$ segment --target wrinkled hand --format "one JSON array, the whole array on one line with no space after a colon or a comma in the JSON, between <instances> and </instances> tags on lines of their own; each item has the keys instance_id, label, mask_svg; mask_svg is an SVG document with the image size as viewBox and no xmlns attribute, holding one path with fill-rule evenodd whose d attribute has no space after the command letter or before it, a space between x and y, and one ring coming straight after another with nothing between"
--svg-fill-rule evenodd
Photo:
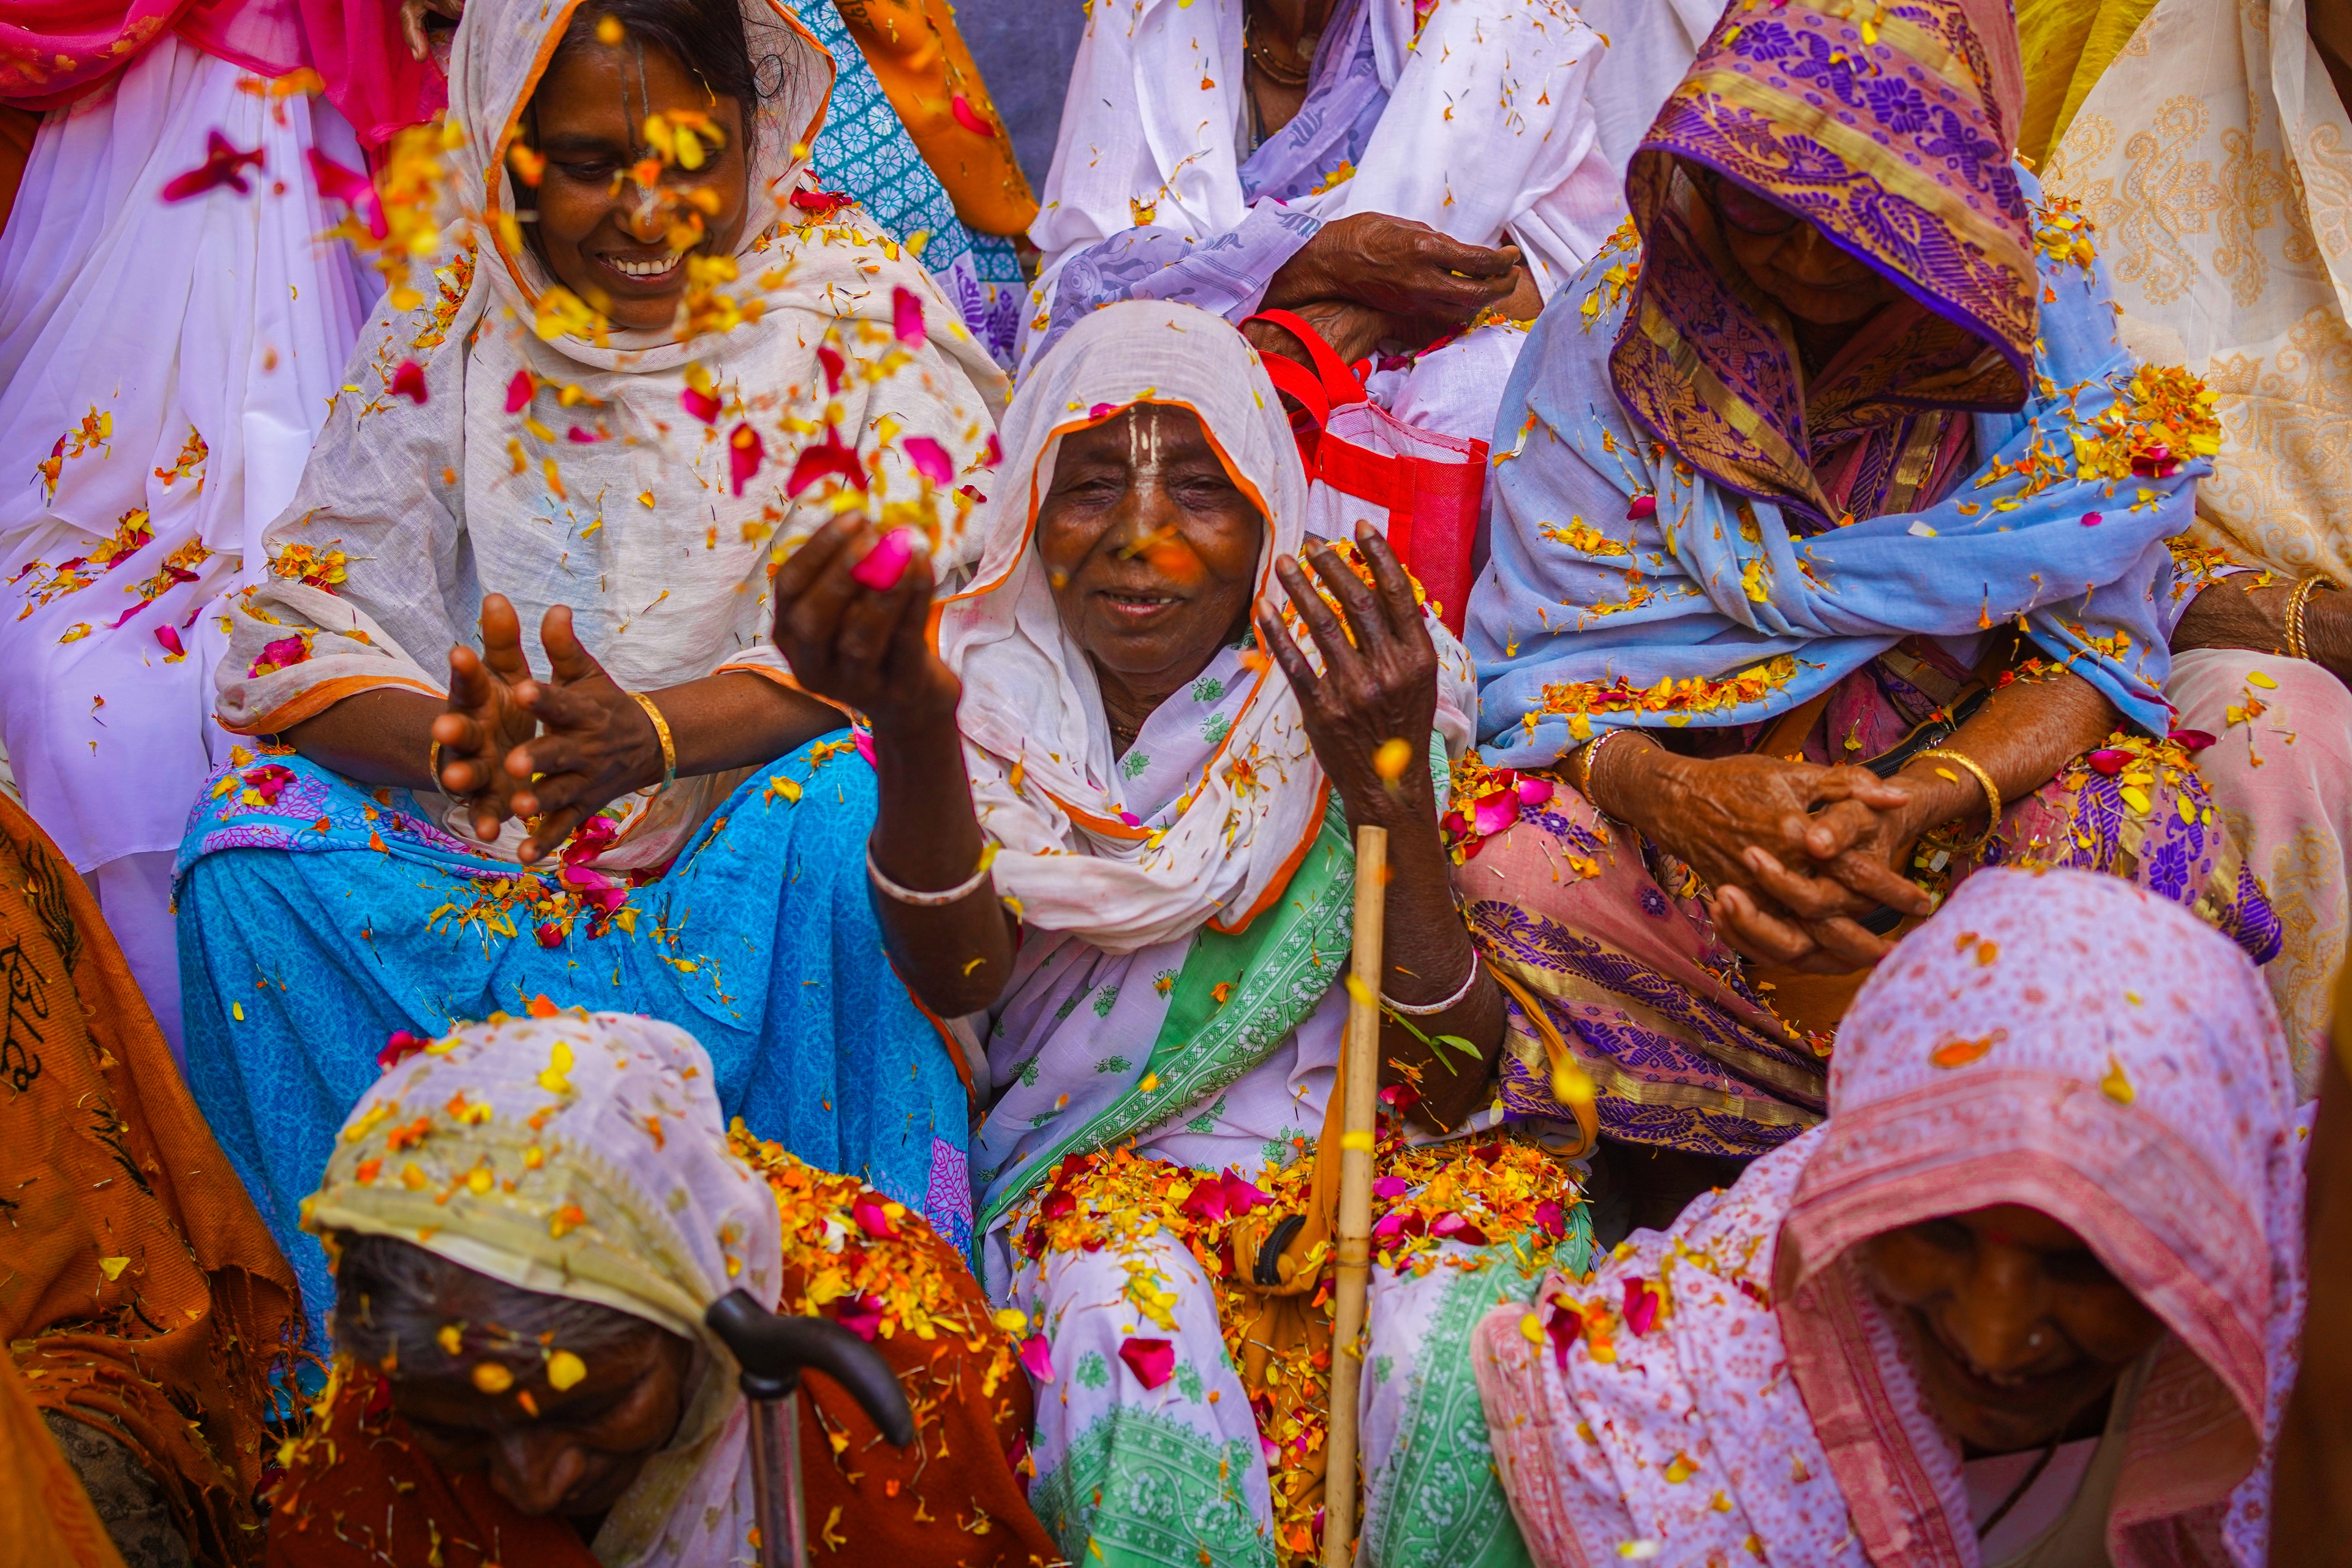
<instances>
[{"instance_id":1,"label":"wrinkled hand","mask_svg":"<svg viewBox=\"0 0 2352 1568\"><path fill-rule=\"evenodd\" d=\"M519 853L522 863L531 864L561 846L579 826L621 795L658 783L665 770L659 734L648 715L578 642L568 606L550 608L542 621L542 640L552 677L546 683L526 679L514 688L514 697L543 727L541 735L508 751L503 770L510 781L512 813L534 823Z\"/></svg>"},{"instance_id":2,"label":"wrinkled hand","mask_svg":"<svg viewBox=\"0 0 2352 1568\"><path fill-rule=\"evenodd\" d=\"M1294 308L1301 302L1340 300L1372 307L1402 321L1419 317L1457 326L1513 295L1520 255L1515 246L1494 249L1463 243L1424 225L1380 214L1356 214L1327 223L1270 280L1263 301L1265 308Z\"/></svg>"},{"instance_id":3,"label":"wrinkled hand","mask_svg":"<svg viewBox=\"0 0 2352 1568\"><path fill-rule=\"evenodd\" d=\"M423 17L429 12L453 21L461 19L464 0L402 0L399 16L402 30L413 58L419 61L426 60L430 51Z\"/></svg>"},{"instance_id":4,"label":"wrinkled hand","mask_svg":"<svg viewBox=\"0 0 2352 1568\"><path fill-rule=\"evenodd\" d=\"M473 828L481 842L494 842L505 819L514 814L515 780L503 765L509 752L537 733L537 719L519 699L515 688L532 678L520 641L519 617L504 595L487 595L481 611L482 654L462 646L451 648L448 709L434 720L431 736L441 745L438 787L468 805Z\"/></svg>"},{"instance_id":5,"label":"wrinkled hand","mask_svg":"<svg viewBox=\"0 0 2352 1568\"><path fill-rule=\"evenodd\" d=\"M926 636L934 582L929 559L919 543L892 587L879 592L856 581L850 573L881 541L869 519L849 512L833 521L800 546L781 566L774 582L775 613L772 638L803 689L868 716L877 734L931 725L952 726L960 686Z\"/></svg>"},{"instance_id":6,"label":"wrinkled hand","mask_svg":"<svg viewBox=\"0 0 2352 1568\"><path fill-rule=\"evenodd\" d=\"M1653 764L1634 817L1644 833L1688 866L1715 890L1717 927L1737 951L1760 962L1820 973L1850 973L1877 963L1892 947L1853 919L1883 904L1907 914L1926 914L1931 904L1924 891L1895 871L1892 865L1917 836L1909 792L1863 769L1747 755L1706 761L1675 758Z\"/></svg>"},{"instance_id":7,"label":"wrinkled hand","mask_svg":"<svg viewBox=\"0 0 2352 1568\"><path fill-rule=\"evenodd\" d=\"M1388 825L1403 812L1426 824L1434 822L1433 787L1426 762L1436 707L1438 658L1405 573L1384 537L1360 523L1356 542L1370 568L1378 593L1369 589L1336 552L1319 543L1308 552L1316 576L1342 607L1345 630L1296 561L1277 560L1276 573L1322 655L1324 672L1319 678L1272 607L1261 605L1256 615L1261 632L1297 694L1317 758L1341 797L1351 823ZM1393 788L1378 774L1375 756L1391 740L1402 740L1411 758Z\"/></svg>"},{"instance_id":8,"label":"wrinkled hand","mask_svg":"<svg viewBox=\"0 0 2352 1568\"><path fill-rule=\"evenodd\" d=\"M1308 322L1342 360L1351 364L1372 354L1381 340L1400 336L1405 330L1383 310L1343 300L1305 301L1294 307L1294 312ZM1253 321L1243 328L1244 334L1261 353L1277 353L1312 370L1314 365L1303 342L1287 330L1271 322Z\"/></svg>"}]
</instances>

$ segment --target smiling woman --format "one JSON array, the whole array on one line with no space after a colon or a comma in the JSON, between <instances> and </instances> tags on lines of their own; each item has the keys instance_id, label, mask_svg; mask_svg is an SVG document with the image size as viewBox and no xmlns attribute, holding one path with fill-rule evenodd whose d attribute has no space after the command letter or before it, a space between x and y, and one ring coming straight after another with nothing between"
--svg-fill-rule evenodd
<instances>
[{"instance_id":1,"label":"smiling woman","mask_svg":"<svg viewBox=\"0 0 2352 1568\"><path fill-rule=\"evenodd\" d=\"M896 581L862 581L872 531L850 518L803 547L777 576L778 638L805 683L872 716L881 796L866 863L891 959L935 1012L982 1015L991 1081L976 1152L981 1269L992 1299L1035 1324L1023 1359L1042 1385L1034 1445L1037 1513L1070 1561L1216 1568L1316 1555L1332 1332L1328 1282L1339 1131L1333 1121L1358 825L1388 831L1381 1078L1391 1110L1379 1150L1384 1226L1364 1389L1365 1561L1384 1568L1513 1562L1518 1542L1475 1421L1461 1338L1478 1310L1525 1293L1543 1258L1581 1269L1588 1239L1570 1165L1574 1118L1496 1084L1506 1005L1453 908L1430 760L1466 734L1467 666L1381 539L1309 540L1299 454L1261 360L1234 328L1194 308L1128 301L1087 316L1032 369L1005 421L1008 466L979 524L978 561L940 608L936 647L926 634L933 580L919 562Z\"/></svg>"},{"instance_id":2,"label":"smiling woman","mask_svg":"<svg viewBox=\"0 0 2352 1568\"><path fill-rule=\"evenodd\" d=\"M408 310L395 291L368 329L290 508L268 529L268 571L231 605L216 696L224 724L247 739L198 811L176 868L182 955L204 979L190 1026L192 1087L318 1304L328 1300L322 1256L296 1215L388 1038L530 1004L616 1005L690 1024L712 1052L720 1100L823 1168L857 1174L957 1234L966 1216L967 1095L955 1057L887 966L857 883L874 785L840 710L806 694L767 634L769 583L781 557L859 495L956 554L971 484L984 482L1001 375L906 252L814 190L806 155L826 110L832 64L789 13L767 0L472 0L457 27L446 183L484 204L471 226L451 221ZM257 973L292 982L264 995Z\"/></svg>"}]
</instances>

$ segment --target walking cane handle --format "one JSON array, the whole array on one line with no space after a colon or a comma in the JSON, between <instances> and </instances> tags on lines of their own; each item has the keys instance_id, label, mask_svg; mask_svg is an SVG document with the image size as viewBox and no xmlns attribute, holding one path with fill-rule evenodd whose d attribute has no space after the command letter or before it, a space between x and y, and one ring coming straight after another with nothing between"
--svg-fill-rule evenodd
<instances>
[{"instance_id":1,"label":"walking cane handle","mask_svg":"<svg viewBox=\"0 0 2352 1568\"><path fill-rule=\"evenodd\" d=\"M886 1360L862 1339L827 1319L774 1314L763 1308L747 1292L738 1288L709 1307L704 1319L741 1363L744 1393L752 1399L780 1399L796 1390L803 1370L820 1372L848 1392L889 1443L903 1449L915 1440L914 1418L903 1390Z\"/></svg>"}]
</instances>

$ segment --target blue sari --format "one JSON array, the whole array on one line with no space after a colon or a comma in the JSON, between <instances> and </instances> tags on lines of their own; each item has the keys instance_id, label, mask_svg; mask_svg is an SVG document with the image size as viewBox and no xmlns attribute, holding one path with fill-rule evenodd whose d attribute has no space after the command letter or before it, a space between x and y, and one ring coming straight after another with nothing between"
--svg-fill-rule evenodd
<instances>
[{"instance_id":1,"label":"blue sari","mask_svg":"<svg viewBox=\"0 0 2352 1568\"><path fill-rule=\"evenodd\" d=\"M646 1014L688 1029L710 1053L721 1109L813 1165L857 1176L922 1214L960 1248L971 1246L967 1095L951 1042L915 1004L886 959L865 884L864 845L875 816L876 778L843 731L752 773L709 818L662 877L633 889L611 915L546 919L554 871L489 859L437 826L407 791L359 785L289 751L219 773L194 811L175 870L191 1089L299 1276L316 1326L333 1293L321 1248L298 1224L350 1108L381 1072L377 1057L396 1032L437 1037L456 1021L549 1006Z\"/></svg>"}]
</instances>

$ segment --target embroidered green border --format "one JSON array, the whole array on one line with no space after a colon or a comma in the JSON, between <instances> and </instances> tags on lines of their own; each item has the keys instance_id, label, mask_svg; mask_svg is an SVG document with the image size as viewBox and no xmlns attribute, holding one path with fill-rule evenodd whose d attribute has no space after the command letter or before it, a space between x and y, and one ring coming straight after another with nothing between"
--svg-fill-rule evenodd
<instances>
[{"instance_id":1,"label":"embroidered green border","mask_svg":"<svg viewBox=\"0 0 2352 1568\"><path fill-rule=\"evenodd\" d=\"M1133 1087L1099 1112L1031 1158L1025 1174L985 1206L974 1228L982 1236L1067 1153L1102 1151L1236 1081L1270 1055L1337 982L1352 946L1353 857L1344 813L1335 796L1328 805L1321 829L1276 904L1236 934L1201 930L1176 980L1166 1014L1140 1082L1157 1079L1150 1092ZM1222 1004L1214 995L1220 984L1231 987Z\"/></svg>"},{"instance_id":2,"label":"embroidered green border","mask_svg":"<svg viewBox=\"0 0 2352 1568\"><path fill-rule=\"evenodd\" d=\"M1272 1568L1276 1557L1270 1536L1261 1531L1238 1479L1256 1458L1240 1438L1221 1445L1186 1423L1136 1407L1115 1405L1078 1434L1060 1466L1036 1482L1031 1500L1037 1517L1073 1563L1116 1568Z\"/></svg>"}]
</instances>

